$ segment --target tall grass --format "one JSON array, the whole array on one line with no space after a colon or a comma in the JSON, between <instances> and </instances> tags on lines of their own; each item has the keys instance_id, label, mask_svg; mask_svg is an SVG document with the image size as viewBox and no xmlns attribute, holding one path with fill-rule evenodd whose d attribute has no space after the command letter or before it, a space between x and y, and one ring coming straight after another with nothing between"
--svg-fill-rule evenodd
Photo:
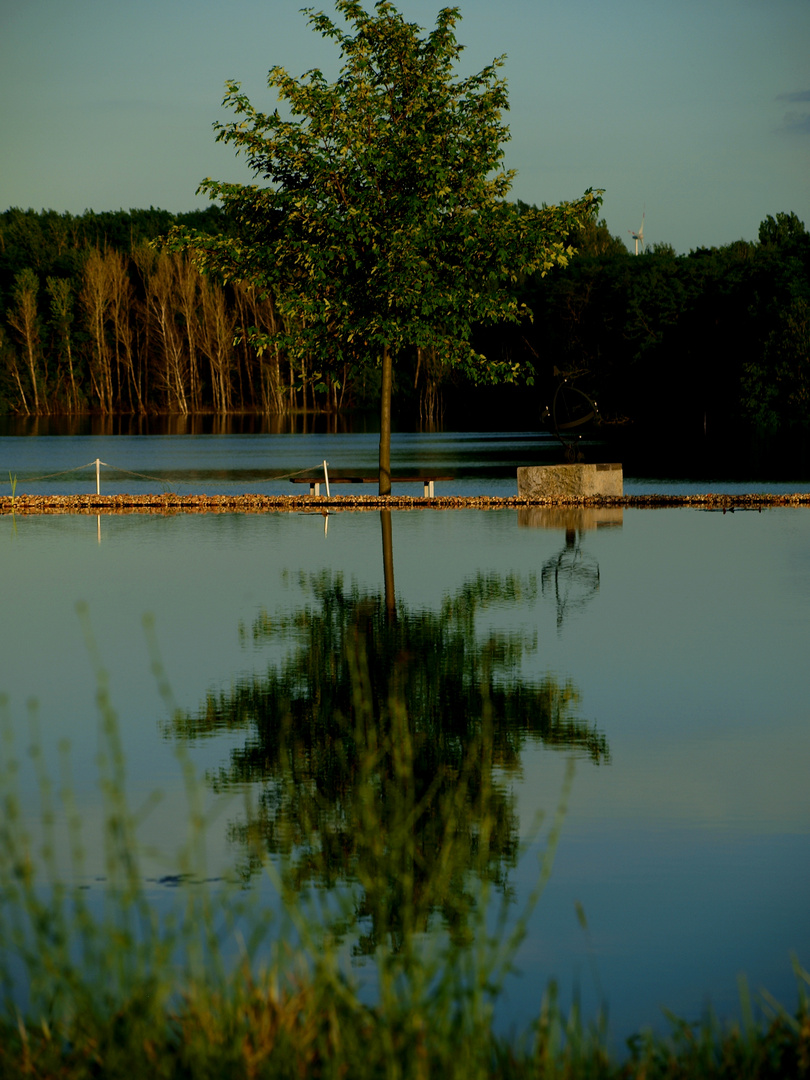
<instances>
[{"instance_id":1,"label":"tall grass","mask_svg":"<svg viewBox=\"0 0 810 1080\"><path fill-rule=\"evenodd\" d=\"M470 911L470 934L422 933L423 915L407 886L398 890L407 911L377 911L376 992L370 1001L345 957L341 936L349 911L316 891L304 896L290 888L282 867L270 862L265 869L283 904L280 918L260 904L261 891L226 882L207 883L206 838L212 826L201 785L186 753L179 748L188 806L188 837L173 858L181 882L178 907L159 915L146 887L139 827L156 803L133 809L127 797L126 766L108 682L91 636L87 637L96 672L100 732L99 779L104 802L104 881L101 891L87 888L87 852L73 790L68 746L61 746L56 780L47 767L35 709L30 710L31 752L42 804L38 822L27 821L19 788L21 768L7 703L1 703L3 744L0 771L0 1077L137 1078L369 1077L402 1080L432 1077L766 1077L810 1075L810 976L796 967L801 999L795 1017L774 1004L769 1021L756 1021L749 998L742 996L742 1025L724 1029L711 1017L698 1029L674 1020L671 1039L638 1036L621 1062L608 1054L606 1028L586 1025L575 1007L565 1016L551 985L540 1008L536 1025L519 1044L493 1034L493 1006L551 869L573 775L569 770L526 911L508 923L504 907L493 925L486 873L469 883L480 891ZM418 815L436 812L429 799L415 802L409 729L402 703L392 699L384 731L369 722L362 655L356 658L353 736L362 751L361 814L358 822L381 875L405 875L419 857L412 840ZM384 754L398 774L394 805L379 806L376 769ZM485 717L480 734L467 749L466 768L485 769L492 729ZM479 853L486 865L488 783L481 785ZM158 658L153 656L155 673L169 708L174 708ZM453 844L454 806L445 804L447 844ZM374 882L360 882L369 896Z\"/></svg>"}]
</instances>

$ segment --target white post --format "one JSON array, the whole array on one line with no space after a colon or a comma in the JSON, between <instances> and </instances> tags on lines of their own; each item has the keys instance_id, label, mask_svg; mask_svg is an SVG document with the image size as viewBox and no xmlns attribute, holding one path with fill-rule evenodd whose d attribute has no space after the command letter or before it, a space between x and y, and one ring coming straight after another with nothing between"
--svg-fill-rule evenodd
<instances>
[{"instance_id":1,"label":"white post","mask_svg":"<svg viewBox=\"0 0 810 1080\"><path fill-rule=\"evenodd\" d=\"M96 494L100 496L100 459L96 458Z\"/></svg>"},{"instance_id":2,"label":"white post","mask_svg":"<svg viewBox=\"0 0 810 1080\"><path fill-rule=\"evenodd\" d=\"M327 464L326 459L323 462L324 475L325 479L326 492L328 499L330 496L330 492L328 475Z\"/></svg>"}]
</instances>

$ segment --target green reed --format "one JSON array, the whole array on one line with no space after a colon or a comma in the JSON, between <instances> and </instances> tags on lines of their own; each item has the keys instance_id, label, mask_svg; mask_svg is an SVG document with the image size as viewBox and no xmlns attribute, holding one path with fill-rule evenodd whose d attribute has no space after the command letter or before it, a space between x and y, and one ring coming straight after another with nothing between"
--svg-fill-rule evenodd
<instances>
[{"instance_id":1,"label":"green reed","mask_svg":"<svg viewBox=\"0 0 810 1080\"><path fill-rule=\"evenodd\" d=\"M769 1024L755 1023L749 997L742 993L742 1026L724 1029L711 1017L699 1028L674 1020L671 1039L638 1036L621 1062L610 1057L605 1025L586 1025L575 1006L565 1015L550 985L533 1028L519 1045L494 1035L493 1007L551 870L573 776L569 769L539 865L537 882L525 910L507 921L506 900L492 930L487 917L495 901L486 873L492 818L491 719L485 710L480 732L467 748L461 770L476 774L479 868L465 883L463 935L430 921L436 899L454 888L465 784L420 793L414 781L413 731L396 694L386 703L384 725L371 713L367 666L360 652L352 658L355 693L352 717L337 718L359 757L355 815L363 851L356 874L375 929L376 996L369 1004L344 954L353 895L340 906L318 889L298 890L289 863L265 859L256 840L254 853L285 904L280 918L261 907L260 890L244 888L241 879L207 884L206 844L216 812L206 809L206 792L184 748L178 747L188 809L188 837L167 864L179 870L181 905L159 918L148 896L143 861L156 856L138 842L139 827L160 808L157 795L135 810L128 799L126 763L107 678L84 612L83 621L95 673L100 731L98 769L104 808L104 880L101 904L86 887L88 852L74 793L68 746L60 745L56 780L47 765L36 707L30 707L30 754L40 794L39 821L27 821L20 793L21 769L7 703L0 701L2 752L0 772L0 1076L150 1078L350 1077L407 1080L434 1077L757 1077L810 1074L810 977L797 967L801 1006L794 1017L774 1004ZM442 814L443 843L428 880L412 889L420 861L414 826L424 814ZM168 711L176 710L154 642L151 663ZM397 881L395 911L379 881ZM381 767L392 780L380 800ZM241 940L240 961L228 960L235 940Z\"/></svg>"}]
</instances>

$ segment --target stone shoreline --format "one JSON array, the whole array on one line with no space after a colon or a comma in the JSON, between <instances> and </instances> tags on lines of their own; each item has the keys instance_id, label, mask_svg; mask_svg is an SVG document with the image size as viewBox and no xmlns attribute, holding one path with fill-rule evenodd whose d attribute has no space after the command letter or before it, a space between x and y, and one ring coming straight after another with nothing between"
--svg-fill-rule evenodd
<instances>
[{"instance_id":1,"label":"stone shoreline","mask_svg":"<svg viewBox=\"0 0 810 1080\"><path fill-rule=\"evenodd\" d=\"M784 507L810 506L810 493L781 494L707 494L693 495L667 495L663 494L545 498L477 496L471 497L416 497L365 495L317 496L266 496L258 495L224 496L157 494L142 495L0 496L0 515L172 513L214 513L329 512L389 509L516 509L528 507L603 507L636 508L690 507L728 511Z\"/></svg>"}]
</instances>

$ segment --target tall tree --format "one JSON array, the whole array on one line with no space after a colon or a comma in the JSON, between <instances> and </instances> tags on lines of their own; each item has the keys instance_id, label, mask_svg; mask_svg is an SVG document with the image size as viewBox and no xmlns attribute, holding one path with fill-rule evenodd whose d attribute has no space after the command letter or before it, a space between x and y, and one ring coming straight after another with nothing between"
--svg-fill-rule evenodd
<instances>
[{"instance_id":1,"label":"tall tree","mask_svg":"<svg viewBox=\"0 0 810 1080\"><path fill-rule=\"evenodd\" d=\"M85 326L90 338L91 358L89 368L92 386L102 413L108 415L113 412L114 398L112 375L112 363L108 327L112 288L110 265L107 252L102 253L98 248L91 248L84 263L82 287L79 296L80 304L85 316Z\"/></svg>"},{"instance_id":2,"label":"tall tree","mask_svg":"<svg viewBox=\"0 0 810 1080\"><path fill-rule=\"evenodd\" d=\"M157 347L156 381L169 410L186 416L190 412L187 395L189 366L187 340L179 323L178 282L182 275L182 259L161 252L150 269L145 281L147 318Z\"/></svg>"},{"instance_id":3,"label":"tall tree","mask_svg":"<svg viewBox=\"0 0 810 1080\"><path fill-rule=\"evenodd\" d=\"M231 373L234 333L234 317L227 307L223 291L220 287L201 277L201 305L200 348L210 363L212 396L214 411L220 416L231 410Z\"/></svg>"},{"instance_id":4,"label":"tall tree","mask_svg":"<svg viewBox=\"0 0 810 1080\"><path fill-rule=\"evenodd\" d=\"M37 306L37 295L39 287L39 280L37 274L29 268L25 268L16 275L12 293L13 305L8 313L8 321L16 333L25 353L33 397L35 414L40 414L39 378L38 361L40 352L39 321Z\"/></svg>"},{"instance_id":5,"label":"tall tree","mask_svg":"<svg viewBox=\"0 0 810 1080\"><path fill-rule=\"evenodd\" d=\"M71 340L71 328L73 320L73 294L70 279L48 276L46 282L46 287L51 300L51 313L60 344L68 363L70 383L70 401L68 411L78 412L78 397L75 376Z\"/></svg>"},{"instance_id":6,"label":"tall tree","mask_svg":"<svg viewBox=\"0 0 810 1080\"><path fill-rule=\"evenodd\" d=\"M135 292L128 271L129 260L120 252L110 251L106 255L107 270L110 286L109 313L115 349L118 403L118 409L124 409L124 376L128 385L129 410L144 414L146 410L143 403L136 366L136 345L134 328ZM123 377L121 371L122 364L124 371Z\"/></svg>"},{"instance_id":7,"label":"tall tree","mask_svg":"<svg viewBox=\"0 0 810 1080\"><path fill-rule=\"evenodd\" d=\"M379 0L371 14L356 0L335 0L348 31L323 13L307 12L311 28L338 44L343 67L333 83L315 68L297 80L279 66L271 69L267 82L285 104L285 114L257 112L237 82L228 82L224 103L238 115L234 122L218 126L218 140L233 144L267 187L204 180L200 190L221 201L236 235L216 238L175 231L172 243L193 246L204 270L272 290L285 326L292 332L286 348L334 364L377 362L381 365L380 494L390 493L390 432L394 358L405 348L434 348L445 362L462 366L476 380L516 379L519 365L477 356L469 342L474 323L522 319L527 312L504 284L568 261L567 235L593 214L600 198L589 189L577 202L523 212L506 200L514 174L503 168L507 88L498 73L503 56L475 75L458 79L453 72L462 50L453 33L460 16L457 7L440 10L434 31L423 37L420 26L406 21L389 0Z\"/></svg>"}]
</instances>

